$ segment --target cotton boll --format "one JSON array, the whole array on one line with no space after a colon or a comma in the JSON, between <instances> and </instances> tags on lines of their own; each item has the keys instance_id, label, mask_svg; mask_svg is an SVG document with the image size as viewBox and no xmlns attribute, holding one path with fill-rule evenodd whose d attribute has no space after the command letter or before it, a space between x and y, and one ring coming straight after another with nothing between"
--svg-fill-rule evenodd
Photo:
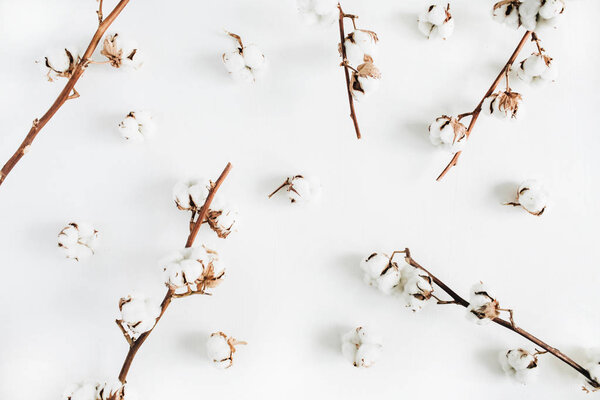
<instances>
[{"instance_id":1,"label":"cotton boll","mask_svg":"<svg viewBox=\"0 0 600 400\"><path fill-rule=\"evenodd\" d=\"M380 357L382 348L380 336L367 332L364 327L358 327L342 336L342 355L356 367L360 367L367 368L373 365Z\"/></svg>"},{"instance_id":2,"label":"cotton boll","mask_svg":"<svg viewBox=\"0 0 600 400\"><path fill-rule=\"evenodd\" d=\"M156 124L151 113L147 111L139 110L141 111L132 111L126 116L124 120L119 123L118 128L123 138L133 141L142 141L154 135L156 131Z\"/></svg>"},{"instance_id":3,"label":"cotton boll","mask_svg":"<svg viewBox=\"0 0 600 400\"><path fill-rule=\"evenodd\" d=\"M543 214L547 207L548 201L548 194L541 183L539 181L531 179L523 182L518 188L517 199L517 203L523 208L531 214L538 216Z\"/></svg>"},{"instance_id":4,"label":"cotton boll","mask_svg":"<svg viewBox=\"0 0 600 400\"><path fill-rule=\"evenodd\" d=\"M564 0L545 0L544 4L543 4L539 10L539 16L545 19L549 20L559 15L564 11L565 5Z\"/></svg>"},{"instance_id":5,"label":"cotton boll","mask_svg":"<svg viewBox=\"0 0 600 400\"><path fill-rule=\"evenodd\" d=\"M464 149L468 138L466 134L467 128L454 117L443 115L437 118L429 127L429 138L431 143L446 150L451 153L455 153Z\"/></svg>"},{"instance_id":6,"label":"cotton boll","mask_svg":"<svg viewBox=\"0 0 600 400\"><path fill-rule=\"evenodd\" d=\"M364 61L365 54L361 47L357 44L351 41L351 39L347 38L344 43L346 54L346 59L350 65L361 65Z\"/></svg>"},{"instance_id":7,"label":"cotton boll","mask_svg":"<svg viewBox=\"0 0 600 400\"><path fill-rule=\"evenodd\" d=\"M482 325L489 323L492 320L499 316L499 303L490 295L486 286L481 283L477 283L471 288L470 297L470 302L467 308L467 318L476 323Z\"/></svg>"},{"instance_id":8,"label":"cotton boll","mask_svg":"<svg viewBox=\"0 0 600 400\"><path fill-rule=\"evenodd\" d=\"M103 47L100 53L107 58L111 66L116 68L125 67L132 69L138 69L143 63L142 55L136 43L130 40L125 38L119 33L111 33L106 36L103 42Z\"/></svg>"},{"instance_id":9,"label":"cotton boll","mask_svg":"<svg viewBox=\"0 0 600 400\"><path fill-rule=\"evenodd\" d=\"M298 9L305 22L305 23L313 25L315 24L323 26L328 26L334 23L339 18L339 11L337 7L337 1L333 0L298 0L297 3Z\"/></svg>"},{"instance_id":10,"label":"cotton boll","mask_svg":"<svg viewBox=\"0 0 600 400\"><path fill-rule=\"evenodd\" d=\"M427 10L420 15L418 19L418 29L429 39L447 39L454 32L454 21L449 11L449 3L446 7L439 5L430 5Z\"/></svg>"},{"instance_id":11,"label":"cotton boll","mask_svg":"<svg viewBox=\"0 0 600 400\"><path fill-rule=\"evenodd\" d=\"M211 205L207 218L209 226L214 230L220 238L224 238L228 237L230 233L237 230L238 213L237 208L220 200L215 199Z\"/></svg>"},{"instance_id":12,"label":"cotton boll","mask_svg":"<svg viewBox=\"0 0 600 400\"><path fill-rule=\"evenodd\" d=\"M263 67L265 63L265 59L264 55L260 49L255 45L251 44L243 48L243 57L246 66L252 69L256 69L257 70Z\"/></svg>"},{"instance_id":13,"label":"cotton boll","mask_svg":"<svg viewBox=\"0 0 600 400\"><path fill-rule=\"evenodd\" d=\"M290 187L288 191L289 198L292 203L302 201L309 201L311 196L311 187L309 181L303 177L297 176L292 179Z\"/></svg>"},{"instance_id":14,"label":"cotton boll","mask_svg":"<svg viewBox=\"0 0 600 400\"><path fill-rule=\"evenodd\" d=\"M62 77L65 78L70 78L80 59L80 55L77 49L73 47L66 48L51 50L45 56L43 61L35 61L41 66L49 82L54 82L56 78Z\"/></svg>"},{"instance_id":15,"label":"cotton boll","mask_svg":"<svg viewBox=\"0 0 600 400\"><path fill-rule=\"evenodd\" d=\"M547 67L543 56L538 54L533 54L524 60L522 64L522 68L525 74L531 76L536 76L540 75L545 71Z\"/></svg>"},{"instance_id":16,"label":"cotton boll","mask_svg":"<svg viewBox=\"0 0 600 400\"><path fill-rule=\"evenodd\" d=\"M433 289L431 277L423 271L410 265L406 264L401 271L401 276L400 287L407 307L414 312L420 311L432 297L433 293Z\"/></svg>"},{"instance_id":17,"label":"cotton boll","mask_svg":"<svg viewBox=\"0 0 600 400\"><path fill-rule=\"evenodd\" d=\"M199 210L205 202L208 196L211 185L210 181L206 179L193 179L191 180L177 183L173 189L173 199L180 210Z\"/></svg>"},{"instance_id":18,"label":"cotton boll","mask_svg":"<svg viewBox=\"0 0 600 400\"><path fill-rule=\"evenodd\" d=\"M228 72L231 73L238 71L246 67L245 61L242 55L238 50L234 50L234 51L222 54L222 59L225 67Z\"/></svg>"},{"instance_id":19,"label":"cotton boll","mask_svg":"<svg viewBox=\"0 0 600 400\"><path fill-rule=\"evenodd\" d=\"M213 288L220 284L224 275L224 266L219 262L218 255L214 250L207 249L205 246L188 248L175 252L164 258L161 262L166 284L170 287L174 289L176 294L193 293L206 293L206 289Z\"/></svg>"},{"instance_id":20,"label":"cotton boll","mask_svg":"<svg viewBox=\"0 0 600 400\"><path fill-rule=\"evenodd\" d=\"M66 257L78 261L85 259L94 254L95 248L97 247L99 234L91 225L84 223L75 223L71 222L58 234L58 247L62 250Z\"/></svg>"},{"instance_id":21,"label":"cotton boll","mask_svg":"<svg viewBox=\"0 0 600 400\"><path fill-rule=\"evenodd\" d=\"M526 30L530 30L532 31L536 29L537 22L538 18L538 13L540 9L541 5L541 0L523 0L519 6L519 13L522 27L523 25Z\"/></svg>"},{"instance_id":22,"label":"cotton boll","mask_svg":"<svg viewBox=\"0 0 600 400\"><path fill-rule=\"evenodd\" d=\"M217 332L211 334L207 341L207 355L215 367L222 369L230 368L233 364L233 355L236 351L236 345L245 345L245 342L238 341L222 332Z\"/></svg>"},{"instance_id":23,"label":"cotton boll","mask_svg":"<svg viewBox=\"0 0 600 400\"><path fill-rule=\"evenodd\" d=\"M482 104L482 110L485 114L492 115L500 119L517 118L518 113L522 100L521 94L509 90L507 91L502 91L494 93L486 98Z\"/></svg>"},{"instance_id":24,"label":"cotton boll","mask_svg":"<svg viewBox=\"0 0 600 400\"><path fill-rule=\"evenodd\" d=\"M391 262L389 257L387 255L379 253L374 253L361 262L360 266L364 273L363 279L368 285L376 287L384 294L391 294L394 289L398 286L401 276L397 263Z\"/></svg>"},{"instance_id":25,"label":"cotton boll","mask_svg":"<svg viewBox=\"0 0 600 400\"><path fill-rule=\"evenodd\" d=\"M131 338L136 339L142 334L152 329L156 323L156 319L159 315L161 311L160 306L156 304L153 300L142 295L133 294L120 299L119 304L119 309L121 313L121 323Z\"/></svg>"},{"instance_id":26,"label":"cotton boll","mask_svg":"<svg viewBox=\"0 0 600 400\"><path fill-rule=\"evenodd\" d=\"M504 351L499 354L499 360L502 368L506 374L514 379L518 382L524 384L528 383L534 377L537 370L537 356L524 349L518 348Z\"/></svg>"},{"instance_id":27,"label":"cotton boll","mask_svg":"<svg viewBox=\"0 0 600 400\"><path fill-rule=\"evenodd\" d=\"M360 65L359 65L356 72L353 72L350 84L350 90L352 95L355 100L359 101L373 92L376 91L379 86L381 74L378 68L371 62L368 61Z\"/></svg>"},{"instance_id":28,"label":"cotton boll","mask_svg":"<svg viewBox=\"0 0 600 400\"><path fill-rule=\"evenodd\" d=\"M129 385L122 384L118 379L113 379L103 384L98 386L97 395L97 400L137 400L138 398L136 393L130 389Z\"/></svg>"},{"instance_id":29,"label":"cotton boll","mask_svg":"<svg viewBox=\"0 0 600 400\"><path fill-rule=\"evenodd\" d=\"M511 28L516 29L520 26L519 7L519 1L506 3L500 2L495 4L492 12L492 16L495 21L502 23L506 25Z\"/></svg>"}]
</instances>

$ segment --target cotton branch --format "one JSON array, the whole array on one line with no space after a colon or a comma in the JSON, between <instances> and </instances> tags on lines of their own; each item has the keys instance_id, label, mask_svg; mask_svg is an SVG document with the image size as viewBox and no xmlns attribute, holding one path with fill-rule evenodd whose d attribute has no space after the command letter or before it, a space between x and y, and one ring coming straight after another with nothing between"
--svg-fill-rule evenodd
<instances>
[{"instance_id":1,"label":"cotton branch","mask_svg":"<svg viewBox=\"0 0 600 400\"><path fill-rule=\"evenodd\" d=\"M11 158L5 164L0 171L0 185L3 183L7 176L24 155L28 152L34 140L38 134L67 100L80 96L74 88L77 82L91 62L91 57L104 34L128 3L130 0L121 0L105 19L102 15L102 1L100 1L99 8L97 12L100 23L87 48L80 60L77 64L71 76L62 90L54 102L42 117L34 120L31 128L23 141Z\"/></svg>"},{"instance_id":2,"label":"cotton branch","mask_svg":"<svg viewBox=\"0 0 600 400\"><path fill-rule=\"evenodd\" d=\"M482 110L482 106L486 98L493 94L502 79L506 77L507 83L508 86L508 74L511 68L519 54L529 38L532 34L532 31L526 31L516 48L490 87L474 110L468 113L460 114L458 118L459 120L465 117L472 117L466 132L467 139L469 137ZM437 178L436 180L439 181L444 177L449 170L457 164L462 151L457 151L449 163ZM534 36L534 40L537 44L537 36Z\"/></svg>"},{"instance_id":3,"label":"cotton branch","mask_svg":"<svg viewBox=\"0 0 600 400\"><path fill-rule=\"evenodd\" d=\"M184 297L180 295L176 295L174 287L168 285L167 291L160 305L160 313L157 318L153 328L143 333L134 341L124 332L125 337L130 345L129 350L124 361L118 378L121 383L125 384L127 376L133 361L139 349L154 329L164 314L173 299L177 297ZM232 167L231 163L228 163L224 170L216 181L212 186L203 206L201 208L197 219L186 241L186 248L191 247L203 222L206 217L212 201L217 191L229 173ZM122 326L117 322L123 331Z\"/></svg>"},{"instance_id":4,"label":"cotton branch","mask_svg":"<svg viewBox=\"0 0 600 400\"><path fill-rule=\"evenodd\" d=\"M492 319L493 322L518 334L554 356L571 367L586 378L589 383L594 387L600 389L600 382L594 381L589 372L589 371L576 362L556 348L551 346L515 324L513 320L512 310L510 310L511 321L497 317ZM414 260L411 256L410 250L407 248L402 251L397 251L393 253L392 258L397 254L404 254L406 262L410 265L425 272L440 289L450 296L451 301L440 301L440 304L455 304L467 308L469 307L470 303L459 295L446 284ZM498 309L503 311L510 311L505 309Z\"/></svg>"},{"instance_id":5,"label":"cotton branch","mask_svg":"<svg viewBox=\"0 0 600 400\"><path fill-rule=\"evenodd\" d=\"M345 39L344 24L344 18L350 18L355 25L356 16L344 13L340 3L338 3L339 13L339 21L340 43L340 49L343 61L341 65L343 66L344 70L345 78L350 110L350 116L353 122L358 140L361 138L361 134L356 114L354 105L354 101L350 89L350 68L347 64L347 58L346 51L344 43Z\"/></svg>"}]
</instances>

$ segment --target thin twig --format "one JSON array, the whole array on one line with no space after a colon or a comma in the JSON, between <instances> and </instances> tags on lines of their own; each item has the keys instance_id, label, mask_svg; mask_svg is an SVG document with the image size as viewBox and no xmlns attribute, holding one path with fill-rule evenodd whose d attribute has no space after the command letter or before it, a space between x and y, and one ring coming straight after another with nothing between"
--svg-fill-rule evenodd
<instances>
[{"instance_id":1,"label":"thin twig","mask_svg":"<svg viewBox=\"0 0 600 400\"><path fill-rule=\"evenodd\" d=\"M125 385L126 379L132 363L139 349L154 329L164 314L171 302L173 298L184 297L175 293L175 288L169 285L160 306L161 311L152 329L141 334L131 345L124 361L118 377L119 381ZM217 191L229 173L232 167L229 162L217 180L212 186L203 206L200 210L198 218L186 241L186 248L193 245L195 238L213 199Z\"/></svg>"},{"instance_id":2,"label":"thin twig","mask_svg":"<svg viewBox=\"0 0 600 400\"><path fill-rule=\"evenodd\" d=\"M0 185L3 183L7 176L23 156L38 134L41 130L70 97L78 80L84 73L90 61L91 57L98 45L105 32L114 21L124 8L128 4L129 0L121 0L106 18L102 20L92 38L86 50L74 69L71 76L60 93L46 113L34 123L23 141L11 158L5 164L0 171Z\"/></svg>"},{"instance_id":3,"label":"thin twig","mask_svg":"<svg viewBox=\"0 0 600 400\"><path fill-rule=\"evenodd\" d=\"M469 137L478 118L482 110L482 105L486 98L493 94L504 75L508 73L525 44L532 33L531 31L526 31L516 48L490 87L476 107L471 113L461 114L463 116L471 116L471 120L467 129L466 134L467 138ZM448 171L458 163L458 160L462 151L458 151L438 177L436 180L439 181L445 176ZM507 86L508 84L508 74L507 76Z\"/></svg>"},{"instance_id":4,"label":"thin twig","mask_svg":"<svg viewBox=\"0 0 600 400\"><path fill-rule=\"evenodd\" d=\"M553 347L521 328L516 326L512 318L512 310L504 310L510 312L510 322L498 317L491 321L518 334L538 346L544 349L544 351L550 353L574 369L586 378L590 384L600 388L600 382L595 382L588 371L586 369L559 350ZM403 251L396 252L405 254L405 259L408 264L427 273L435 284L452 298L455 304L459 305L466 308L469 307L469 302L459 295L438 278L418 263L411 257L410 250L407 248Z\"/></svg>"},{"instance_id":5,"label":"thin twig","mask_svg":"<svg viewBox=\"0 0 600 400\"><path fill-rule=\"evenodd\" d=\"M345 64L347 59L345 46L344 43L345 39L344 24L344 17L348 17L352 19L353 25L356 17L344 14L340 3L338 3L339 13L339 21L340 43L340 49L342 57L347 90L350 109L350 116L353 122L355 128L357 139L361 139L361 134L355 110L354 103L350 88L350 75L348 66Z\"/></svg>"},{"instance_id":6,"label":"thin twig","mask_svg":"<svg viewBox=\"0 0 600 400\"><path fill-rule=\"evenodd\" d=\"M97 12L99 23L100 25L103 21L103 0L99 0L99 7Z\"/></svg>"}]
</instances>

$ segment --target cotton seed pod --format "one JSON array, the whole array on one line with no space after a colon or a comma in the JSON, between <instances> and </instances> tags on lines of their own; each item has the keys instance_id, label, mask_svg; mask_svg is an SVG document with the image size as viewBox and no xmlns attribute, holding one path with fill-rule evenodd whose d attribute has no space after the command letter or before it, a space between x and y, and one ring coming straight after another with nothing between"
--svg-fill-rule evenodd
<instances>
[{"instance_id":1,"label":"cotton seed pod","mask_svg":"<svg viewBox=\"0 0 600 400\"><path fill-rule=\"evenodd\" d=\"M227 35L234 40L236 47L235 49L222 55L222 60L226 69L234 80L249 83L254 82L256 78L264 68L266 64L265 56L258 46L252 44L245 46L240 36L227 31Z\"/></svg>"},{"instance_id":2,"label":"cotton seed pod","mask_svg":"<svg viewBox=\"0 0 600 400\"><path fill-rule=\"evenodd\" d=\"M101 54L109 60L110 65L116 68L127 67L127 68L138 69L142 66L143 62L142 55L136 43L123 38L119 33L113 33L107 35L104 40Z\"/></svg>"},{"instance_id":3,"label":"cotton seed pod","mask_svg":"<svg viewBox=\"0 0 600 400\"><path fill-rule=\"evenodd\" d=\"M360 266L364 273L363 278L368 285L375 287L385 294L391 294L394 290L399 285L401 276L400 270L397 263L390 260L390 257L382 253L373 253L361 262Z\"/></svg>"},{"instance_id":4,"label":"cotton seed pod","mask_svg":"<svg viewBox=\"0 0 600 400\"><path fill-rule=\"evenodd\" d=\"M119 322L132 339L136 339L142 334L153 328L161 311L160 307L153 300L142 295L138 295L134 294L121 298L119 302L119 310L121 314Z\"/></svg>"},{"instance_id":5,"label":"cotton seed pod","mask_svg":"<svg viewBox=\"0 0 600 400\"><path fill-rule=\"evenodd\" d=\"M211 186L210 180L200 178L179 182L173 187L173 199L178 209L189 211L198 211L204 204L208 196Z\"/></svg>"},{"instance_id":6,"label":"cotton seed pod","mask_svg":"<svg viewBox=\"0 0 600 400\"><path fill-rule=\"evenodd\" d=\"M79 223L71 222L64 228L60 232L58 236L58 246L64 253L67 258L79 261L89 257L94 254L95 249L98 243L99 233L90 225L86 223Z\"/></svg>"},{"instance_id":7,"label":"cotton seed pod","mask_svg":"<svg viewBox=\"0 0 600 400\"><path fill-rule=\"evenodd\" d=\"M208 211L207 221L212 230L221 238L227 238L232 232L236 230L238 217L238 210L230 206L220 206L217 204Z\"/></svg>"},{"instance_id":8,"label":"cotton seed pod","mask_svg":"<svg viewBox=\"0 0 600 400\"><path fill-rule=\"evenodd\" d=\"M70 78L72 75L77 65L80 60L80 56L77 50L73 48L63 48L65 49L56 50L48 52L42 61L35 61L42 66L46 74L48 81L53 82L58 78Z\"/></svg>"},{"instance_id":9,"label":"cotton seed pod","mask_svg":"<svg viewBox=\"0 0 600 400\"><path fill-rule=\"evenodd\" d=\"M509 89L510 90L493 93L485 99L482 105L482 109L484 113L495 116L500 119L511 118L516 118L519 107L522 101L522 95Z\"/></svg>"},{"instance_id":10,"label":"cotton seed pod","mask_svg":"<svg viewBox=\"0 0 600 400\"><path fill-rule=\"evenodd\" d=\"M379 359L382 349L381 338L377 335L367 331L364 327L358 327L342 336L342 355L356 367L361 368L369 368Z\"/></svg>"},{"instance_id":11,"label":"cotton seed pod","mask_svg":"<svg viewBox=\"0 0 600 400\"><path fill-rule=\"evenodd\" d=\"M213 288L217 286L222 282L225 272L224 268L219 261L217 252L203 246L186 248L173 253L165 258L161 263L165 276L165 282L170 288L174 289L176 294L187 294L196 293L205 294L207 289Z\"/></svg>"},{"instance_id":12,"label":"cotton seed pod","mask_svg":"<svg viewBox=\"0 0 600 400\"><path fill-rule=\"evenodd\" d=\"M357 29L346 36L344 43L346 54L346 59L350 65L356 66L362 64L367 61L371 60L375 57L377 48L378 37L376 33L368 30Z\"/></svg>"},{"instance_id":13,"label":"cotton seed pod","mask_svg":"<svg viewBox=\"0 0 600 400\"><path fill-rule=\"evenodd\" d=\"M69 385L63 395L63 400L133 400L138 398L135 395L131 393L127 386L117 380L113 380L105 383L101 383L89 381L81 383Z\"/></svg>"},{"instance_id":14,"label":"cotton seed pod","mask_svg":"<svg viewBox=\"0 0 600 400\"><path fill-rule=\"evenodd\" d=\"M467 309L467 318L473 321L480 325L486 324L500 315L499 306L499 302L490 295L487 288L481 283L475 285L471 288L470 299L470 303Z\"/></svg>"},{"instance_id":15,"label":"cotton seed pod","mask_svg":"<svg viewBox=\"0 0 600 400\"><path fill-rule=\"evenodd\" d=\"M425 12L420 15L418 19L418 29L429 39L442 39L444 40L451 36L454 30L454 20L450 12L450 6L448 3L445 7L440 5L430 5Z\"/></svg>"},{"instance_id":16,"label":"cotton seed pod","mask_svg":"<svg viewBox=\"0 0 600 400\"><path fill-rule=\"evenodd\" d=\"M552 58L546 55L534 53L520 63L517 68L517 76L522 80L528 83L537 84L555 81L558 75L558 68Z\"/></svg>"},{"instance_id":17,"label":"cotton seed pod","mask_svg":"<svg viewBox=\"0 0 600 400\"><path fill-rule=\"evenodd\" d=\"M354 99L358 101L375 91L379 86L381 74L378 68L371 61L367 61L357 67L356 71L353 71L350 83L350 90Z\"/></svg>"},{"instance_id":18,"label":"cotton seed pod","mask_svg":"<svg viewBox=\"0 0 600 400\"><path fill-rule=\"evenodd\" d=\"M336 0L297 0L297 4L298 10L305 23L312 25L329 26L339 19L339 12Z\"/></svg>"},{"instance_id":19,"label":"cotton seed pod","mask_svg":"<svg viewBox=\"0 0 600 400\"><path fill-rule=\"evenodd\" d=\"M466 126L459 122L457 118L451 116L443 115L437 118L433 123L429 125L429 138L431 143L444 149L451 153L455 153L464 149L468 138Z\"/></svg>"},{"instance_id":20,"label":"cotton seed pod","mask_svg":"<svg viewBox=\"0 0 600 400\"><path fill-rule=\"evenodd\" d=\"M433 296L433 291L434 291L431 277L425 272L410 265L406 265L401 272L402 278L400 284L403 296L406 303L406 306L414 312L417 312L421 310Z\"/></svg>"},{"instance_id":21,"label":"cotton seed pod","mask_svg":"<svg viewBox=\"0 0 600 400\"><path fill-rule=\"evenodd\" d=\"M210 335L207 342L207 353L209 358L215 367L222 369L230 368L233 364L233 355L236 351L236 345L245 345L248 343L241 341L239 341L229 336L222 332L215 332Z\"/></svg>"},{"instance_id":22,"label":"cotton seed pod","mask_svg":"<svg viewBox=\"0 0 600 400\"><path fill-rule=\"evenodd\" d=\"M541 216L546 210L548 202L548 194L541 183L533 179L522 182L517 191L517 198L515 203L508 203L511 205L518 205L531 214L537 216Z\"/></svg>"},{"instance_id":23,"label":"cotton seed pod","mask_svg":"<svg viewBox=\"0 0 600 400\"><path fill-rule=\"evenodd\" d=\"M136 141L143 141L147 138L152 136L156 131L156 124L151 113L147 111L139 110L141 111L130 111L127 115L118 125L118 129L122 137L127 140Z\"/></svg>"},{"instance_id":24,"label":"cotton seed pod","mask_svg":"<svg viewBox=\"0 0 600 400\"><path fill-rule=\"evenodd\" d=\"M507 0L505 1L501 1L497 3L493 6L492 12L492 16L495 21L502 23L513 29L518 29L520 25L519 8L520 0Z\"/></svg>"},{"instance_id":25,"label":"cotton seed pod","mask_svg":"<svg viewBox=\"0 0 600 400\"><path fill-rule=\"evenodd\" d=\"M537 355L533 354L526 350L521 348L500 352L499 357L499 361L503 370L506 374L520 383L525 384L531 380L537 370L538 360Z\"/></svg>"},{"instance_id":26,"label":"cotton seed pod","mask_svg":"<svg viewBox=\"0 0 600 400\"><path fill-rule=\"evenodd\" d=\"M306 178L302 175L297 175L292 177L288 177L274 192L269 195L269 199L271 197L280 190L285 189L288 197L291 203L303 203L317 201L319 200L321 193L321 188L320 184L316 178Z\"/></svg>"}]
</instances>

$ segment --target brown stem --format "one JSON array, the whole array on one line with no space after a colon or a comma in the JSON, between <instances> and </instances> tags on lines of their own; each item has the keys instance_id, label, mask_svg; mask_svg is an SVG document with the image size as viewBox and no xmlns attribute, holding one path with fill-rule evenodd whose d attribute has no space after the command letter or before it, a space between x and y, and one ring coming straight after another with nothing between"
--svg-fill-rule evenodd
<instances>
[{"instance_id":1,"label":"brown stem","mask_svg":"<svg viewBox=\"0 0 600 400\"><path fill-rule=\"evenodd\" d=\"M103 0L99 0L99 7L97 12L99 23L100 25L103 21Z\"/></svg>"},{"instance_id":2,"label":"brown stem","mask_svg":"<svg viewBox=\"0 0 600 400\"><path fill-rule=\"evenodd\" d=\"M493 94L505 74L508 74L510 68L516 59L532 33L531 31L526 31L519 43L506 63L490 87L476 107L471 113L471 119L466 134L468 139L478 118L482 110L482 105L486 98ZM455 153L449 164L445 168L437 178L436 180L440 181L453 166L457 165L461 152ZM507 78L507 86L508 84L508 76Z\"/></svg>"},{"instance_id":3,"label":"brown stem","mask_svg":"<svg viewBox=\"0 0 600 400\"><path fill-rule=\"evenodd\" d=\"M559 350L553 347L521 328L515 325L512 319L512 311L507 310L511 315L511 322L500 318L495 318L491 321L518 334L538 346L542 348L547 352L550 353L574 369L588 380L588 382L594 386L600 387L600 382L595 382L588 371L586 369ZM466 308L469 306L469 302L464 299L443 282L418 263L411 257L409 248L399 252L405 254L405 259L408 264L423 271L429 275L433 282L452 298L454 303Z\"/></svg>"},{"instance_id":4,"label":"brown stem","mask_svg":"<svg viewBox=\"0 0 600 400\"><path fill-rule=\"evenodd\" d=\"M287 178L285 182L283 183L276 189L270 194L269 193L268 198L270 198L278 192L285 187L292 184L290 178Z\"/></svg>"},{"instance_id":5,"label":"brown stem","mask_svg":"<svg viewBox=\"0 0 600 400\"><path fill-rule=\"evenodd\" d=\"M91 57L105 32L114 21L124 8L128 4L129 0L121 0L106 18L102 20L92 38L85 52L76 66L71 76L60 93L46 113L34 123L23 141L11 158L6 163L0 171L0 185L3 183L7 176L23 156L38 134L42 129L69 98L77 82L84 72L88 65Z\"/></svg>"},{"instance_id":6,"label":"brown stem","mask_svg":"<svg viewBox=\"0 0 600 400\"><path fill-rule=\"evenodd\" d=\"M350 116L353 122L355 128L357 139L361 139L361 134L356 114L354 105L354 101L350 89L350 76L349 69L347 65L343 65L344 69L345 78L348 97L350 109ZM346 60L346 50L344 44L345 39L344 24L344 17L347 16L343 11L340 3L338 3L339 13L339 21L340 43L340 49L343 61L343 64ZM352 22L354 23L354 18L352 18Z\"/></svg>"},{"instance_id":7,"label":"brown stem","mask_svg":"<svg viewBox=\"0 0 600 400\"><path fill-rule=\"evenodd\" d=\"M127 376L134 358L141 346L154 329L164 314L171 302L173 298L178 297L175 293L175 288L169 285L167 291L160 305L161 311L153 328L139 336L130 347L122 366L118 378L121 383L125 384ZM204 218L217 191L233 166L229 162L217 180L212 186L205 202L200 210L198 219L189 235L186 243L186 247L191 247L193 243Z\"/></svg>"}]
</instances>

